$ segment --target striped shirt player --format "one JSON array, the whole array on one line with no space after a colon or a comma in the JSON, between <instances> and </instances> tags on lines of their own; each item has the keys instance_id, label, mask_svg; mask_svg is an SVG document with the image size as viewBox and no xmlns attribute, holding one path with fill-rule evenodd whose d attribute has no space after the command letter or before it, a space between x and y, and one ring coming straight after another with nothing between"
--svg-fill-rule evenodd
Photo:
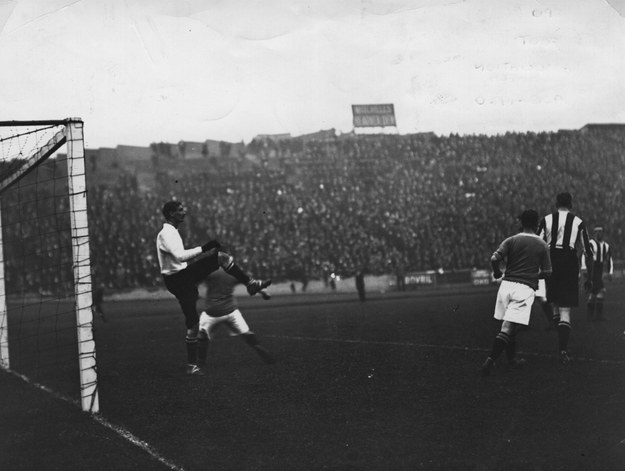
<instances>
[{"instance_id":1,"label":"striped shirt player","mask_svg":"<svg viewBox=\"0 0 625 471\"><path fill-rule=\"evenodd\" d=\"M593 230L593 237L590 241L592 252L592 288L588 294L587 303L587 316L588 320L607 320L603 313L605 290L603 277L606 271L610 280L614 270L613 261L609 244L603 240L603 228L600 226L595 226ZM581 268L588 279L588 273L585 258L582 258L582 264Z\"/></svg>"},{"instance_id":2,"label":"striped shirt player","mask_svg":"<svg viewBox=\"0 0 625 471\"><path fill-rule=\"evenodd\" d=\"M570 193L559 193L556 198L556 211L545 216L540 222L538 233L549 245L553 272L551 277L546 280L547 300L553 307L553 315L558 321L558 336L560 359L563 364L567 364L570 360L567 350L571 327L571 308L579 306L579 275L580 269L577 249L580 247L588 260L592 255L590 242L585 224L581 218L571 213L572 205L572 197ZM586 290L590 289L591 284L590 280L585 283Z\"/></svg>"},{"instance_id":3,"label":"striped shirt player","mask_svg":"<svg viewBox=\"0 0 625 471\"><path fill-rule=\"evenodd\" d=\"M549 247L536 233L539 218L537 212L533 210L526 210L521 214L520 218L523 229L520 233L505 239L493 254L491 260L494 276L497 280L502 277L500 264L505 264L505 271L497 295L494 317L502 322L501 329L495 338L491 352L482 366L481 372L482 376L488 376L497 358L505 351L510 366L515 368L523 365L524 360L516 360L516 345L515 336L518 325L528 325L535 295L539 279L548 278L552 271Z\"/></svg>"}]
</instances>

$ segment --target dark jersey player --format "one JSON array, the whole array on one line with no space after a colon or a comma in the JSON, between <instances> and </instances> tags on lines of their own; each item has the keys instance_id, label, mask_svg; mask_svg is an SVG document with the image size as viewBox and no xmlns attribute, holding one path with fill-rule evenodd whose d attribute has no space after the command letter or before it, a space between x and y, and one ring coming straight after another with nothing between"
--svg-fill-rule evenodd
<instances>
[{"instance_id":1,"label":"dark jersey player","mask_svg":"<svg viewBox=\"0 0 625 471\"><path fill-rule=\"evenodd\" d=\"M551 263L549 250L547 245L536 233L539 217L537 212L533 210L526 210L521 214L520 219L522 226L521 232L504 240L493 254L491 260L494 276L497 280L503 277L497 295L494 317L502 322L500 331L496 336L490 353L481 368L481 376L489 376L497 358L505 351L510 367L517 368L522 366L525 361L516 359L516 332L519 325L528 326L532 307L539 279L548 278L551 273ZM501 265L505 266L505 274L502 273Z\"/></svg>"},{"instance_id":2,"label":"dark jersey player","mask_svg":"<svg viewBox=\"0 0 625 471\"><path fill-rule=\"evenodd\" d=\"M274 358L260 343L255 333L251 331L239 308L234 295L234 289L240 282L221 268L208 275L204 281L206 286L205 309L200 315L199 330L199 362L200 367L206 366L208 345L210 340L214 339L220 329L225 329L227 334L233 336L238 336L258 354L262 360L269 364L274 363Z\"/></svg>"}]
</instances>

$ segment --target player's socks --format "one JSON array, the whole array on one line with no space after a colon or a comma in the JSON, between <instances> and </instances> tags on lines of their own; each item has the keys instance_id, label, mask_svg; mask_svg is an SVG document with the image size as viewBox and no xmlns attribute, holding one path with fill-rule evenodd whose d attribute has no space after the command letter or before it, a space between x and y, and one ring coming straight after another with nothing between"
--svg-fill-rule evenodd
<instances>
[{"instance_id":1,"label":"player's socks","mask_svg":"<svg viewBox=\"0 0 625 471\"><path fill-rule=\"evenodd\" d=\"M571 323L564 321L560 321L558 324L558 328L559 350L567 352L568 343L571 329Z\"/></svg>"},{"instance_id":2,"label":"player's socks","mask_svg":"<svg viewBox=\"0 0 625 471\"><path fill-rule=\"evenodd\" d=\"M489 376L493 367L494 367L494 360L490 357L488 357L484 362L481 367L480 372L481 376Z\"/></svg>"},{"instance_id":3,"label":"player's socks","mask_svg":"<svg viewBox=\"0 0 625 471\"><path fill-rule=\"evenodd\" d=\"M269 364L275 363L275 359L273 357L265 348L261 346L255 334L250 332L241 336L246 343L253 348L263 361Z\"/></svg>"},{"instance_id":4,"label":"player's socks","mask_svg":"<svg viewBox=\"0 0 625 471\"><path fill-rule=\"evenodd\" d=\"M232 276L240 282L246 286L251 281L251 277L244 272L237 264L232 261L228 265L223 268L228 274Z\"/></svg>"},{"instance_id":5,"label":"player's socks","mask_svg":"<svg viewBox=\"0 0 625 471\"><path fill-rule=\"evenodd\" d=\"M505 349L507 359L509 364L511 364L511 365L515 363L516 351L516 335L512 335L510 336L509 337L509 341Z\"/></svg>"},{"instance_id":6,"label":"player's socks","mask_svg":"<svg viewBox=\"0 0 625 471\"><path fill-rule=\"evenodd\" d=\"M197 337L191 337L187 336L185 339L187 352L187 363L191 365L196 365L198 358L198 341Z\"/></svg>"},{"instance_id":7,"label":"player's socks","mask_svg":"<svg viewBox=\"0 0 625 471\"><path fill-rule=\"evenodd\" d=\"M587 304L587 319L591 321L594 317L596 307L596 303L593 299L593 301L588 301Z\"/></svg>"},{"instance_id":8,"label":"player's socks","mask_svg":"<svg viewBox=\"0 0 625 471\"><path fill-rule=\"evenodd\" d=\"M493 344L491 352L489 356L494 362L507 347L510 341L510 337L507 333L503 332L499 332L496 336Z\"/></svg>"},{"instance_id":9,"label":"player's socks","mask_svg":"<svg viewBox=\"0 0 625 471\"><path fill-rule=\"evenodd\" d=\"M596 319L599 320L606 320L608 319L604 317L603 310L604 306L603 299L597 299L596 304Z\"/></svg>"},{"instance_id":10,"label":"player's socks","mask_svg":"<svg viewBox=\"0 0 625 471\"><path fill-rule=\"evenodd\" d=\"M207 362L207 358L208 346L209 342L208 338L202 338L202 337L198 339L197 348L197 364L200 366L205 366Z\"/></svg>"},{"instance_id":11,"label":"player's socks","mask_svg":"<svg viewBox=\"0 0 625 471\"><path fill-rule=\"evenodd\" d=\"M268 364L272 364L276 363L274 358L265 348L260 345L257 345L253 347L256 352L263 361Z\"/></svg>"}]
</instances>

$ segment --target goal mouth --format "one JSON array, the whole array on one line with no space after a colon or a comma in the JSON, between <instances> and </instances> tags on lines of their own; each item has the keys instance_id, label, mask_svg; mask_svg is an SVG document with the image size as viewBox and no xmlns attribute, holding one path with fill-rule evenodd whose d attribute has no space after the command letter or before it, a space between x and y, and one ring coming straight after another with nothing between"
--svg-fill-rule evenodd
<instances>
[{"instance_id":1,"label":"goal mouth","mask_svg":"<svg viewBox=\"0 0 625 471\"><path fill-rule=\"evenodd\" d=\"M41 163L51 156L67 142L65 122L53 121L10 121L0 123L0 194L12 185L24 177Z\"/></svg>"},{"instance_id":2,"label":"goal mouth","mask_svg":"<svg viewBox=\"0 0 625 471\"><path fill-rule=\"evenodd\" d=\"M92 317L91 278L83 133L83 122L76 117L64 120L0 122L0 365L72 399L80 400L83 410L98 412L98 404Z\"/></svg>"}]
</instances>

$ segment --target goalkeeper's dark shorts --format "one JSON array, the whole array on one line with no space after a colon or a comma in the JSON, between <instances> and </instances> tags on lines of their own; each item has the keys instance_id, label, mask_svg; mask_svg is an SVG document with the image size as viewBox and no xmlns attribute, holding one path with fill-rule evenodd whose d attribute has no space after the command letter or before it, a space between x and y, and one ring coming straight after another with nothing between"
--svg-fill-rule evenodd
<instances>
[{"instance_id":1,"label":"goalkeeper's dark shorts","mask_svg":"<svg viewBox=\"0 0 625 471\"><path fill-rule=\"evenodd\" d=\"M199 321L199 317L196 304L199 295L198 286L208 275L219 268L218 251L213 251L175 274L167 275L163 275L163 279L167 290L176 297L182 309L184 315L187 328L193 328Z\"/></svg>"},{"instance_id":2,"label":"goalkeeper's dark shorts","mask_svg":"<svg viewBox=\"0 0 625 471\"><path fill-rule=\"evenodd\" d=\"M579 263L576 251L567 249L552 249L550 252L553 271L550 277L546 279L547 302L556 304L561 307L577 307L579 304Z\"/></svg>"}]
</instances>

